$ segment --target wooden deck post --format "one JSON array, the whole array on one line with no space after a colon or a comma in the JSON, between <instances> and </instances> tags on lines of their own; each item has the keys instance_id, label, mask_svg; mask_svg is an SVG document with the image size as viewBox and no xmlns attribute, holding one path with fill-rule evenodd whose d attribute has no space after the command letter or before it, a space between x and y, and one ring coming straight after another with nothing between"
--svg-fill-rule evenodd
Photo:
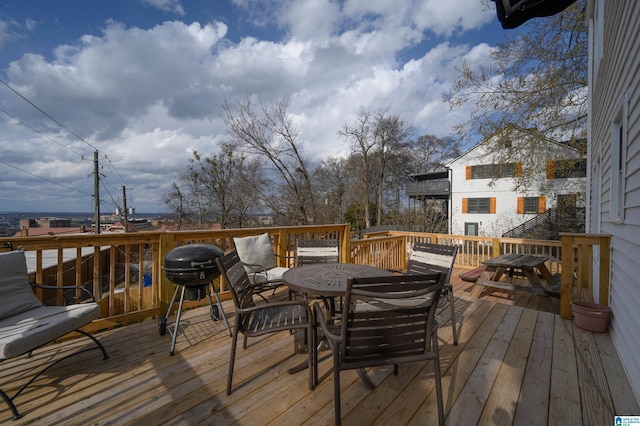
<instances>
[{"instance_id":1,"label":"wooden deck post","mask_svg":"<svg viewBox=\"0 0 640 426\"><path fill-rule=\"evenodd\" d=\"M599 279L598 304L608 305L610 280L610 236L602 234L577 234L561 233L562 243L562 257L560 314L562 318L570 319L572 315L571 302L574 298L574 290L573 286L574 276L577 272L576 282L578 294L575 295L576 299L582 299L586 288L586 298L593 299L593 286L594 246L599 246L599 256L598 260L599 272Z\"/></svg>"},{"instance_id":2,"label":"wooden deck post","mask_svg":"<svg viewBox=\"0 0 640 426\"><path fill-rule=\"evenodd\" d=\"M572 315L571 303L572 295L573 264L574 266L573 242L571 234L562 234L561 237L562 243L561 254L562 258L561 283L561 289L560 312L561 318L570 319Z\"/></svg>"}]
</instances>

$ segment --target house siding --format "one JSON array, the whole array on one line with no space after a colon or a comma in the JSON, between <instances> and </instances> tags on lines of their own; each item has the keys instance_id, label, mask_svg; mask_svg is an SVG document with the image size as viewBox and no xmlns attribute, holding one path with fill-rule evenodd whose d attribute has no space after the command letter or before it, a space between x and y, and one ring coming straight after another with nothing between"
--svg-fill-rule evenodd
<instances>
[{"instance_id":1,"label":"house siding","mask_svg":"<svg viewBox=\"0 0 640 426\"><path fill-rule=\"evenodd\" d=\"M610 328L612 338L634 389L636 398L640 397L640 340L637 333L640 328L640 218L640 74L640 8L637 1L592 0L589 4L591 15L592 45L589 50L591 72L597 71L597 75L590 75L590 86L591 108L590 115L590 199L597 203L589 209L589 231L595 233L603 232L611 235L611 270L610 303L613 313ZM612 199L612 126L626 100L626 145L623 150L625 170L623 177L622 221L611 220ZM604 31L598 35L596 19L597 1L604 1ZM599 42L603 46L602 59L599 64L595 64L594 48ZM601 35L605 40L598 40Z\"/></svg>"},{"instance_id":2,"label":"house siding","mask_svg":"<svg viewBox=\"0 0 640 426\"><path fill-rule=\"evenodd\" d=\"M535 175L528 187L515 189L517 176L530 172L533 167L532 163L540 160L529 158L514 158L516 177L472 179L472 167L497 163L485 146L492 142L488 140L476 145L447 165L451 172L451 202L452 234L465 234L465 223L477 223L479 235L497 237L538 215L521 213L524 209L523 197L540 197L540 214L546 209L555 207L557 194L585 194L586 178L568 178L548 180L546 166L549 161L557 159L581 158L577 151L560 144L547 140L540 141L540 149L546 149L547 157L539 174ZM490 213L468 213L468 202L469 198L489 198L490 204ZM514 138L513 143L518 144L518 140ZM519 199L523 205L519 208ZM584 198L578 202L584 203Z\"/></svg>"}]
</instances>

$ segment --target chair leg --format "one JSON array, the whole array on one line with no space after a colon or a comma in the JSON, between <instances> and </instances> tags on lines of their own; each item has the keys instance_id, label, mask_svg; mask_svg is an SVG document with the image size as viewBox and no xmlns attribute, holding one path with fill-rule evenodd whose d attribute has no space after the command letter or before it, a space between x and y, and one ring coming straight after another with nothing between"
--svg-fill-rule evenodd
<instances>
[{"instance_id":1,"label":"chair leg","mask_svg":"<svg viewBox=\"0 0 640 426\"><path fill-rule=\"evenodd\" d=\"M232 344L230 354L230 358L228 374L227 387L226 394L229 395L231 394L232 382L233 373L235 358L236 347L238 331L238 325L239 318L236 317L236 326L234 327L234 331L232 337ZM246 335L245 337L245 343L246 341Z\"/></svg>"},{"instance_id":2,"label":"chair leg","mask_svg":"<svg viewBox=\"0 0 640 426\"><path fill-rule=\"evenodd\" d=\"M92 340L101 351L103 355L103 360L105 360L109 359L109 355L107 354L106 350L100 341L90 333L87 332L79 329L75 330L75 331L86 336L87 337Z\"/></svg>"},{"instance_id":3,"label":"chair leg","mask_svg":"<svg viewBox=\"0 0 640 426\"><path fill-rule=\"evenodd\" d=\"M6 402L10 409L13 415L13 420L16 420L22 417L22 416L18 411L15 405L12 400L4 391L0 390L0 397Z\"/></svg>"},{"instance_id":4,"label":"chair leg","mask_svg":"<svg viewBox=\"0 0 640 426\"><path fill-rule=\"evenodd\" d=\"M313 326L313 339L314 341L311 348L312 352L313 383L314 389L318 384L318 349L319 344L318 329L318 324L314 319Z\"/></svg>"},{"instance_id":5,"label":"chair leg","mask_svg":"<svg viewBox=\"0 0 640 426\"><path fill-rule=\"evenodd\" d=\"M309 378L309 389L314 391L316 381L314 365L315 365L314 361L317 356L316 353L317 349L316 348L316 334L313 326L313 322L310 318L309 326L304 333L309 335L309 340L311 340L307 342L308 362Z\"/></svg>"},{"instance_id":6,"label":"chair leg","mask_svg":"<svg viewBox=\"0 0 640 426\"><path fill-rule=\"evenodd\" d=\"M451 286L448 293L450 307L451 311L451 317L450 319L452 326L453 341L456 346L458 345L458 340L457 323L455 313L455 309L453 293L453 289Z\"/></svg>"},{"instance_id":7,"label":"chair leg","mask_svg":"<svg viewBox=\"0 0 640 426\"><path fill-rule=\"evenodd\" d=\"M334 365L333 364L334 388L334 400L335 426L341 426L341 417L340 384L340 380L339 359L338 348L335 348L333 355L333 359Z\"/></svg>"},{"instance_id":8,"label":"chair leg","mask_svg":"<svg viewBox=\"0 0 640 426\"><path fill-rule=\"evenodd\" d=\"M436 384L436 392L438 415L438 422L440 426L444 426L445 422L444 420L443 397L442 392L441 373L439 355L439 351L437 333L434 332L432 338L433 350L435 354L434 365L434 373Z\"/></svg>"}]
</instances>

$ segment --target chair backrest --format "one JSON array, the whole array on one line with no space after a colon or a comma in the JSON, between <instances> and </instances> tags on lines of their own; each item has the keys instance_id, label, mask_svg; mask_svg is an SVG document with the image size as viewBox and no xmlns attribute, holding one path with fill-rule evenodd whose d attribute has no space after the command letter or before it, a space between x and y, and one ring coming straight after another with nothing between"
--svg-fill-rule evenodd
<instances>
[{"instance_id":1,"label":"chair backrest","mask_svg":"<svg viewBox=\"0 0 640 426\"><path fill-rule=\"evenodd\" d=\"M245 269L236 250L233 250L225 255L216 259L220 272L228 284L236 308L242 309L255 306L253 299L253 286L250 281Z\"/></svg>"},{"instance_id":2,"label":"chair backrest","mask_svg":"<svg viewBox=\"0 0 640 426\"><path fill-rule=\"evenodd\" d=\"M443 286L444 274L434 273L427 275L412 275L348 279L343 310L341 336L343 344L343 349L340 354L340 363L347 368L355 368L423 360L432 355L431 336L433 331L436 306Z\"/></svg>"},{"instance_id":3,"label":"chair backrest","mask_svg":"<svg viewBox=\"0 0 640 426\"><path fill-rule=\"evenodd\" d=\"M28 277L25 253L21 250L0 253L0 319L8 317L35 308L41 307L42 303L36 297L28 280Z\"/></svg>"},{"instance_id":4,"label":"chair backrest","mask_svg":"<svg viewBox=\"0 0 640 426\"><path fill-rule=\"evenodd\" d=\"M339 248L339 241L336 239L298 239L296 246L296 257L295 262L296 266L302 266L307 264L322 263L332 263L340 261Z\"/></svg>"},{"instance_id":5,"label":"chair backrest","mask_svg":"<svg viewBox=\"0 0 640 426\"><path fill-rule=\"evenodd\" d=\"M458 247L451 245L430 244L422 242L416 242L413 247L407 265L407 274L427 274L435 272L440 272L445 274L445 283L449 282L452 269L454 265Z\"/></svg>"},{"instance_id":6,"label":"chair backrest","mask_svg":"<svg viewBox=\"0 0 640 426\"><path fill-rule=\"evenodd\" d=\"M277 267L276 257L270 237L268 233L264 233L256 236L240 237L234 237L233 240L235 248L248 273L259 272Z\"/></svg>"}]
</instances>

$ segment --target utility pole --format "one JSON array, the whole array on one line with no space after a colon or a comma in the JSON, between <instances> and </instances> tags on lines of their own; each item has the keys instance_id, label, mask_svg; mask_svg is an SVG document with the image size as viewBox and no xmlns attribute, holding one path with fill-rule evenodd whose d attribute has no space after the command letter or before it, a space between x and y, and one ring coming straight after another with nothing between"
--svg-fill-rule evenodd
<instances>
[{"instance_id":1,"label":"utility pole","mask_svg":"<svg viewBox=\"0 0 640 426\"><path fill-rule=\"evenodd\" d=\"M101 227L100 222L100 209L99 186L99 177L98 154L97 149L94 153L94 210L95 234L100 234L100 229Z\"/></svg>"},{"instance_id":2,"label":"utility pole","mask_svg":"<svg viewBox=\"0 0 640 426\"><path fill-rule=\"evenodd\" d=\"M128 218L127 203L126 192L126 188L123 184L122 188L123 194L123 218L124 232L127 233L128 231Z\"/></svg>"}]
</instances>

